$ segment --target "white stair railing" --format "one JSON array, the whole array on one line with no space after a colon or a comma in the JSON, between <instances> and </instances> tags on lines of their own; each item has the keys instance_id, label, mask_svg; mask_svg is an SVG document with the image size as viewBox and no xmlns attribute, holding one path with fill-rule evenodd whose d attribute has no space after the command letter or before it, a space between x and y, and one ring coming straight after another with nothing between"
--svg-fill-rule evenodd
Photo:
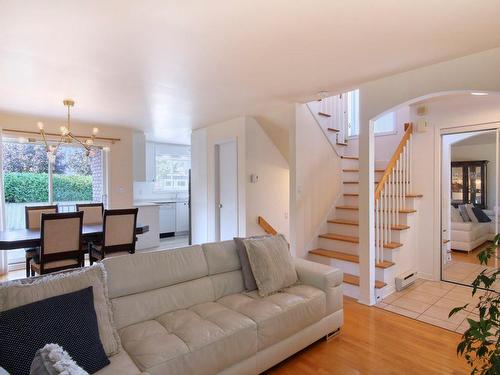
<instances>
[{"instance_id":1,"label":"white stair railing","mask_svg":"<svg viewBox=\"0 0 500 375\"><path fill-rule=\"evenodd\" d=\"M384 260L384 247L392 242L392 228L400 223L400 213L401 209L405 208L406 197L412 191L411 180L412 182L411 161L412 138L413 128L411 124L405 124L405 132L397 148L387 166L384 173L377 185L375 192L375 244L376 254L375 263L380 265Z\"/></svg>"}]
</instances>

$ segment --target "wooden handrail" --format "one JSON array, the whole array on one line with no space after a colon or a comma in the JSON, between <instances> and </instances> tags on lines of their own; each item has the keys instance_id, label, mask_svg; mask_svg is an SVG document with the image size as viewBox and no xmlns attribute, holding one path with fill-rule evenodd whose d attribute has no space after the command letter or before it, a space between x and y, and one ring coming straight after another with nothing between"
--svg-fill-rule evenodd
<instances>
[{"instance_id":1,"label":"wooden handrail","mask_svg":"<svg viewBox=\"0 0 500 375\"><path fill-rule=\"evenodd\" d=\"M378 200L384 187L396 164L399 159L402 152L413 131L413 124L408 122L405 126L405 132L398 146L390 160L386 168L384 173L379 181L375 190L375 200Z\"/></svg>"},{"instance_id":2,"label":"wooden handrail","mask_svg":"<svg viewBox=\"0 0 500 375\"><path fill-rule=\"evenodd\" d=\"M265 219L260 216L258 218L258 224L266 233L271 235L275 235L278 233Z\"/></svg>"}]
</instances>

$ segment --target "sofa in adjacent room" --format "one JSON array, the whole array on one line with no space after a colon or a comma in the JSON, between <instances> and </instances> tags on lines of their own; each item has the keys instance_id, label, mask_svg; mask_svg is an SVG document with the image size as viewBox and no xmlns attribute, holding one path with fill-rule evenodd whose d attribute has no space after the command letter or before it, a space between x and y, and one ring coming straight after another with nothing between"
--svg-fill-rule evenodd
<instances>
[{"instance_id":1,"label":"sofa in adjacent room","mask_svg":"<svg viewBox=\"0 0 500 375\"><path fill-rule=\"evenodd\" d=\"M110 357L110 364L96 373L100 375L175 374L255 374L260 373L314 342L339 329L343 323L342 288L342 271L333 268L301 259L293 259L299 282L271 295L260 297L257 291L245 291L240 262L236 249L235 242L231 241L192 246L184 248L108 258L95 267L103 267L107 276L106 286L111 306L114 325L118 333L120 343L118 352Z\"/></svg>"}]
</instances>

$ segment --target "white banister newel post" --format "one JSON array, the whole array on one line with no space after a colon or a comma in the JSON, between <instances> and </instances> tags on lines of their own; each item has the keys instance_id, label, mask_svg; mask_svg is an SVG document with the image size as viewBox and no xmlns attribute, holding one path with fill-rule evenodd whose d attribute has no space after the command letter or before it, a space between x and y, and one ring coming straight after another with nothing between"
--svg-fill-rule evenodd
<instances>
[{"instance_id":1,"label":"white banister newel post","mask_svg":"<svg viewBox=\"0 0 500 375\"><path fill-rule=\"evenodd\" d=\"M374 122L370 120L368 126L360 126L359 143L359 261L360 280L359 291L359 298L358 302L368 305L372 305L376 303L375 290L375 229L374 168Z\"/></svg>"}]
</instances>

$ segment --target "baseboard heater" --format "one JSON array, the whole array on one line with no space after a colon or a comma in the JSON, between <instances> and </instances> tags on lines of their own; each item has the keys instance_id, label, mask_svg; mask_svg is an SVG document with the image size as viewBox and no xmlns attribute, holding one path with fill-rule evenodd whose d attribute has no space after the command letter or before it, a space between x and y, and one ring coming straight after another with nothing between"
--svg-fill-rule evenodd
<instances>
[{"instance_id":1,"label":"baseboard heater","mask_svg":"<svg viewBox=\"0 0 500 375\"><path fill-rule=\"evenodd\" d=\"M417 278L417 272L415 271L408 271L396 276L395 280L396 290L400 291L406 288L415 282Z\"/></svg>"}]
</instances>

